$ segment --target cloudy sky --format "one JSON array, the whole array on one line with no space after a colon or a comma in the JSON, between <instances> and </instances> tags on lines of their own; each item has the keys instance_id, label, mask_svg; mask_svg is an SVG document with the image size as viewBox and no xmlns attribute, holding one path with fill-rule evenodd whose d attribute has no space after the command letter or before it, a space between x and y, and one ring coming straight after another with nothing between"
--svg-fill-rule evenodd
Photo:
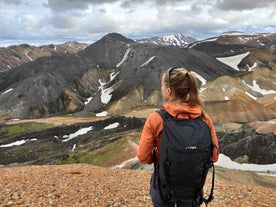
<instances>
[{"instance_id":1,"label":"cloudy sky","mask_svg":"<svg viewBox=\"0 0 276 207\"><path fill-rule=\"evenodd\" d=\"M97 40L108 33L116 32L133 39L138 39L156 36L160 36L179 33L201 40L216 36L224 32L231 31L237 31L249 33L276 33L276 0L162 0L0 0L0 46L6 46L12 44L25 43L37 45L52 43L56 44L68 41L77 41L91 43Z\"/></svg>"}]
</instances>

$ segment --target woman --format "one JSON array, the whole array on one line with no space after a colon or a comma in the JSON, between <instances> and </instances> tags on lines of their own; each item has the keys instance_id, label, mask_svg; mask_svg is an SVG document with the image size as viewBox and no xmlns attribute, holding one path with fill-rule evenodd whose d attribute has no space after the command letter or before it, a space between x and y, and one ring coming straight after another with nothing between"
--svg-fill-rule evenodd
<instances>
[{"instance_id":1,"label":"woman","mask_svg":"<svg viewBox=\"0 0 276 207\"><path fill-rule=\"evenodd\" d=\"M174 67L167 70L167 72L163 74L161 84L161 92L163 97L166 102L163 104L163 108L173 117L187 119L195 119L202 114L204 118L203 121L209 126L213 142L215 146L213 152L211 159L215 163L218 159L219 152L218 149L218 141L213 123L211 119L204 111L199 98L197 81L194 75L183 68ZM142 132L137 155L138 158L141 163L152 164L155 158L154 149L157 148L157 160L159 160L160 154L159 155L160 147L160 140L159 136L163 127L163 120L159 114L157 112L150 114L146 121ZM166 206L163 201L158 191L163 190L155 186L157 182L152 181L156 179L154 176L157 174L153 174L154 179L152 179L150 190L152 200L154 207L161 207ZM189 200L186 202L177 202L177 206L179 207L200 206L193 203Z\"/></svg>"}]
</instances>

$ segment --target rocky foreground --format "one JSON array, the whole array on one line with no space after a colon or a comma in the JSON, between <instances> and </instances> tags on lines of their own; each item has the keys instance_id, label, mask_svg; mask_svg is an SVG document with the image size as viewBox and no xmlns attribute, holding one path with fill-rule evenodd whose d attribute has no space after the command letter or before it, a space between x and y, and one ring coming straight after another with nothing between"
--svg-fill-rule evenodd
<instances>
[{"instance_id":1,"label":"rocky foreground","mask_svg":"<svg viewBox=\"0 0 276 207\"><path fill-rule=\"evenodd\" d=\"M0 168L0 207L10 206L14 207L19 206L37 207L41 206L64 207L72 206L77 207L81 206L102 207L111 206L118 207L122 206L131 207L145 207L152 206L149 194L149 182L152 171L146 170L133 170L109 168L98 167L85 164L74 164L70 165L54 165L32 166L9 168ZM221 207L225 206L230 207L270 207L275 206L276 200L275 194L276 184L276 177L262 177L255 174L221 168L217 167L215 188L214 193L215 198L213 202L207 206L214 207ZM207 195L209 192L211 180L209 175L207 179L206 190Z\"/></svg>"}]
</instances>

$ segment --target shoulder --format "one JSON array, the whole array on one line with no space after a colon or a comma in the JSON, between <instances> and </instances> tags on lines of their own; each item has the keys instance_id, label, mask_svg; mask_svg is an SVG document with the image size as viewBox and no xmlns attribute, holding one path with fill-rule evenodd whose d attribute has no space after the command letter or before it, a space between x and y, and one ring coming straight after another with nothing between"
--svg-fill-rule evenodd
<instances>
[{"instance_id":1,"label":"shoulder","mask_svg":"<svg viewBox=\"0 0 276 207\"><path fill-rule=\"evenodd\" d=\"M159 113L157 111L152 113L148 116L148 117L146 121L146 125L153 127L160 126L158 125L163 124L163 120Z\"/></svg>"},{"instance_id":2,"label":"shoulder","mask_svg":"<svg viewBox=\"0 0 276 207\"><path fill-rule=\"evenodd\" d=\"M211 118L208 114L205 113L204 116L203 120L207 125L208 123L209 127L212 127L213 126L213 122Z\"/></svg>"},{"instance_id":3,"label":"shoulder","mask_svg":"<svg viewBox=\"0 0 276 207\"><path fill-rule=\"evenodd\" d=\"M152 113L148 116L148 119L155 122L159 122L162 121L162 118L160 114L159 115L159 111L156 111Z\"/></svg>"}]
</instances>

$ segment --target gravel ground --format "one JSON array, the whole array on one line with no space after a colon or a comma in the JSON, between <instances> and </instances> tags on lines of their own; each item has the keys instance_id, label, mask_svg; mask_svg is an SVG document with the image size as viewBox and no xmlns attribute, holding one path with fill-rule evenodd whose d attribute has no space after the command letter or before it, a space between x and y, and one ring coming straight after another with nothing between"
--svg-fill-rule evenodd
<instances>
[{"instance_id":1,"label":"gravel ground","mask_svg":"<svg viewBox=\"0 0 276 207\"><path fill-rule=\"evenodd\" d=\"M146 170L130 170L99 167L83 164L74 164L70 165L55 165L33 166L6 168L0 168L0 207L4 207L9 206L14 207L18 206L31 207L72 207L88 206L91 207L106 207L110 206L119 207L147 207L152 206L149 194L149 182L152 171ZM276 202L275 189L275 185L265 187L257 185L252 182L247 183L245 179L241 182L230 180L226 180L229 178L224 174L228 171L221 171L216 178L215 190L214 192L215 200L207 206L214 207L274 207ZM209 192L211 180L208 175L206 186L206 194L210 193Z\"/></svg>"}]
</instances>

